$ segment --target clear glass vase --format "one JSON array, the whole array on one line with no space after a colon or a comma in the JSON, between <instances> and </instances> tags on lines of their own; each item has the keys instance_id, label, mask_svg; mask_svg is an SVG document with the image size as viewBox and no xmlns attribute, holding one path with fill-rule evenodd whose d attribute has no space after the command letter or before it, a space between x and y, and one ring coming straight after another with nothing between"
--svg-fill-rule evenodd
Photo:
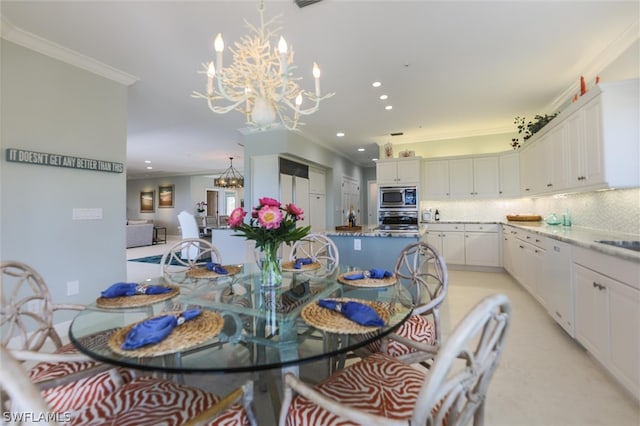
<instances>
[{"instance_id":1,"label":"clear glass vase","mask_svg":"<svg viewBox=\"0 0 640 426\"><path fill-rule=\"evenodd\" d=\"M275 242L266 242L262 248L262 256L260 261L261 273L261 286L272 288L281 286L282 282L282 273L277 253L279 244Z\"/></svg>"}]
</instances>

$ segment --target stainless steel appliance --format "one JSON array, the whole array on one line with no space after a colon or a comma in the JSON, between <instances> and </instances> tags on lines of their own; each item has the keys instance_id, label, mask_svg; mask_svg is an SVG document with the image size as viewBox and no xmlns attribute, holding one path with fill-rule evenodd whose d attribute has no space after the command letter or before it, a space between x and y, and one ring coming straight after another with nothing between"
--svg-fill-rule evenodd
<instances>
[{"instance_id":1,"label":"stainless steel appliance","mask_svg":"<svg viewBox=\"0 0 640 426\"><path fill-rule=\"evenodd\" d=\"M379 224L378 229L393 232L418 232L418 211L396 210L397 211L389 210L387 211L379 211Z\"/></svg>"},{"instance_id":2,"label":"stainless steel appliance","mask_svg":"<svg viewBox=\"0 0 640 426\"><path fill-rule=\"evenodd\" d=\"M379 206L380 210L418 210L418 200L417 189L415 185L411 186L381 186L379 190Z\"/></svg>"}]
</instances>

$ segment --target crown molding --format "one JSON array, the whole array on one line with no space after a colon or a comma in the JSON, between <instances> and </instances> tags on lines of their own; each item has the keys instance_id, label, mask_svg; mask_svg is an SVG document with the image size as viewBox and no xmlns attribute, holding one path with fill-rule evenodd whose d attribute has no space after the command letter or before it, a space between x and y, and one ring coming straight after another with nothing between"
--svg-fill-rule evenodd
<instances>
[{"instance_id":1,"label":"crown molding","mask_svg":"<svg viewBox=\"0 0 640 426\"><path fill-rule=\"evenodd\" d=\"M139 80L139 78L110 66L106 64L67 48L29 32L21 29L14 25L3 16L0 16L0 34L2 38L19 45L77 67L127 86L129 86Z\"/></svg>"},{"instance_id":2,"label":"crown molding","mask_svg":"<svg viewBox=\"0 0 640 426\"><path fill-rule=\"evenodd\" d=\"M589 61L582 74L586 81L593 81L599 74L603 70L615 60L634 43L640 39L640 20L637 20L623 31L618 38L613 41L601 52ZM568 103L578 91L577 87L577 83L573 83L568 87L555 99L549 105L549 111L557 111Z\"/></svg>"}]
</instances>

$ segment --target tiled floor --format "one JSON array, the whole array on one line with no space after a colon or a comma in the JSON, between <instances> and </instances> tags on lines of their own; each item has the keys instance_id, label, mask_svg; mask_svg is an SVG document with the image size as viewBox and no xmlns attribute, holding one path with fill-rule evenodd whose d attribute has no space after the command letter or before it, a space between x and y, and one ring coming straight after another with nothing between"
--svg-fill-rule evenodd
<instances>
[{"instance_id":1,"label":"tiled floor","mask_svg":"<svg viewBox=\"0 0 640 426\"><path fill-rule=\"evenodd\" d=\"M509 276L503 273L485 273L462 271L450 271L450 288L442 313L445 334L479 300L487 295L500 292L506 294L511 299L513 307L513 320L504 354L490 387L487 397L485 424L490 425L521 426L605 426L640 425L640 404L621 388L581 347L553 322L541 305L536 301ZM248 378L230 375L222 376L187 376L188 383L201 385L221 394ZM128 261L128 280L140 281L159 272L159 266ZM267 394L257 390L256 395L259 424L266 426L276 424L267 409L269 405ZM128 249L127 259L162 253L169 246L160 245L151 247ZM302 376L312 376L321 368L314 364L303 367ZM177 239L170 236L169 244Z\"/></svg>"}]
</instances>

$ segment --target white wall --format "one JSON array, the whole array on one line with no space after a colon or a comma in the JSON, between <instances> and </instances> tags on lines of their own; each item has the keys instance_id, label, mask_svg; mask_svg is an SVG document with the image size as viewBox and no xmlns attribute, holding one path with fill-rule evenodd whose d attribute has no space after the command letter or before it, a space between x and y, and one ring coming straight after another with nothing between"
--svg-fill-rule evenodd
<instances>
[{"instance_id":1,"label":"white wall","mask_svg":"<svg viewBox=\"0 0 640 426\"><path fill-rule=\"evenodd\" d=\"M126 163L127 90L125 86L9 42L2 39L1 62L2 115L1 144L3 155L0 171L1 182L0 259L23 261L38 270L47 282L56 302L87 303L95 300L99 291L112 283L126 278L125 239L125 173L111 173L7 162L4 149L13 148L117 162ZM100 208L103 216L100 220L72 220L72 208ZM66 282L79 280L80 294L68 298ZM62 315L56 320L64 320L66 315Z\"/></svg>"}]
</instances>

